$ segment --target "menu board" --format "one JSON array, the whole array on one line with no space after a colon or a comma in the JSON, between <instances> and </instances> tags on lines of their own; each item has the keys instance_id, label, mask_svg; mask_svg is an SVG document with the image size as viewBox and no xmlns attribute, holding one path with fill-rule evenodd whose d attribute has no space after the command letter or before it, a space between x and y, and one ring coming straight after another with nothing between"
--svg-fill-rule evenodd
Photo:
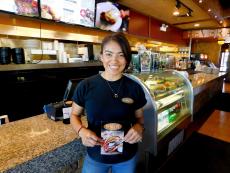
<instances>
[{"instance_id":1,"label":"menu board","mask_svg":"<svg viewBox=\"0 0 230 173\"><path fill-rule=\"evenodd\" d=\"M41 10L41 17L47 19L73 24L77 24L85 26L94 27L94 18L95 4L95 0L45 0L40 0Z\"/></svg>"},{"instance_id":2,"label":"menu board","mask_svg":"<svg viewBox=\"0 0 230 173\"><path fill-rule=\"evenodd\" d=\"M128 8L121 5L117 3L114 3L106 1L106 2L102 0L97 0L96 9L96 19L95 26L99 28L104 30L108 30L116 32L127 32L130 15L130 11Z\"/></svg>"},{"instance_id":3,"label":"menu board","mask_svg":"<svg viewBox=\"0 0 230 173\"><path fill-rule=\"evenodd\" d=\"M6 0L8 1L1 2L0 5L0 10L8 12L11 12L20 15L28 16L37 17L39 16L38 9L38 0Z\"/></svg>"}]
</instances>

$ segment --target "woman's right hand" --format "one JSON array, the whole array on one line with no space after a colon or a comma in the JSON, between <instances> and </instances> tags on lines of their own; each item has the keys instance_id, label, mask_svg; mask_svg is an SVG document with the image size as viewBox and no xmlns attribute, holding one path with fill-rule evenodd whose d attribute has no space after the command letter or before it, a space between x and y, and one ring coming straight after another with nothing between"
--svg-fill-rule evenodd
<instances>
[{"instance_id":1,"label":"woman's right hand","mask_svg":"<svg viewBox=\"0 0 230 173\"><path fill-rule=\"evenodd\" d=\"M80 138L81 137L83 145L89 147L93 147L97 145L101 145L102 139L97 136L94 132L86 128L82 128L79 133Z\"/></svg>"}]
</instances>

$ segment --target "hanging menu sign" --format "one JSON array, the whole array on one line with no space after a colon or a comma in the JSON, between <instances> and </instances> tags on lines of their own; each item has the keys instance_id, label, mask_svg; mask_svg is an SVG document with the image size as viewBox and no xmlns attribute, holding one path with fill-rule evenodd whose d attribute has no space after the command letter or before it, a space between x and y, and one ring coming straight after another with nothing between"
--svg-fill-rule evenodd
<instances>
[{"instance_id":1,"label":"hanging menu sign","mask_svg":"<svg viewBox=\"0 0 230 173\"><path fill-rule=\"evenodd\" d=\"M47 19L58 21L61 21L66 23L83 25L84 26L94 27L94 16L95 4L95 0L86 0L88 1L82 0L59 0L58 4L55 0L41 0L41 17Z\"/></svg>"},{"instance_id":2,"label":"hanging menu sign","mask_svg":"<svg viewBox=\"0 0 230 173\"><path fill-rule=\"evenodd\" d=\"M8 12L11 12L20 15L26 16L37 17L39 16L38 9L38 1L36 0L6 0L8 1L1 2L0 5L0 10Z\"/></svg>"}]
</instances>

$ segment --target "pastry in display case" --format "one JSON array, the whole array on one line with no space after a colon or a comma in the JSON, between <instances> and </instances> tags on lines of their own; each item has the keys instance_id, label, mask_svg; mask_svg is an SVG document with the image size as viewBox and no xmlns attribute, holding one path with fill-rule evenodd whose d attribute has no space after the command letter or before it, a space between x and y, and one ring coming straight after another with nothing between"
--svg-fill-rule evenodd
<instances>
[{"instance_id":1,"label":"pastry in display case","mask_svg":"<svg viewBox=\"0 0 230 173\"><path fill-rule=\"evenodd\" d=\"M143 141L140 145L140 151L147 152L152 154L156 156L164 149L168 155L177 147L174 143L179 144L183 142L184 130L192 120L193 96L193 91L192 86L189 80L186 76L179 72L175 70L168 70L166 71L157 72L151 73L140 73L128 74L127 76L134 80L140 84L144 90L146 96L147 102L144 108L144 123L145 129ZM179 139L181 141L174 141ZM178 136L179 133L180 139Z\"/></svg>"}]
</instances>

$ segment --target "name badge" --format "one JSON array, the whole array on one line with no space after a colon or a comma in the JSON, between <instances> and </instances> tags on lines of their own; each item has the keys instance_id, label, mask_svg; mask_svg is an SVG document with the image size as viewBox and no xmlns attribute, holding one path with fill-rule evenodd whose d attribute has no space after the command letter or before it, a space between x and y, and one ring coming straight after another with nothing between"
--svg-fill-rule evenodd
<instances>
[{"instance_id":1,"label":"name badge","mask_svg":"<svg viewBox=\"0 0 230 173\"><path fill-rule=\"evenodd\" d=\"M129 104L133 104L134 102L135 101L131 98L125 97L126 98L122 98L121 101L124 103Z\"/></svg>"}]
</instances>

